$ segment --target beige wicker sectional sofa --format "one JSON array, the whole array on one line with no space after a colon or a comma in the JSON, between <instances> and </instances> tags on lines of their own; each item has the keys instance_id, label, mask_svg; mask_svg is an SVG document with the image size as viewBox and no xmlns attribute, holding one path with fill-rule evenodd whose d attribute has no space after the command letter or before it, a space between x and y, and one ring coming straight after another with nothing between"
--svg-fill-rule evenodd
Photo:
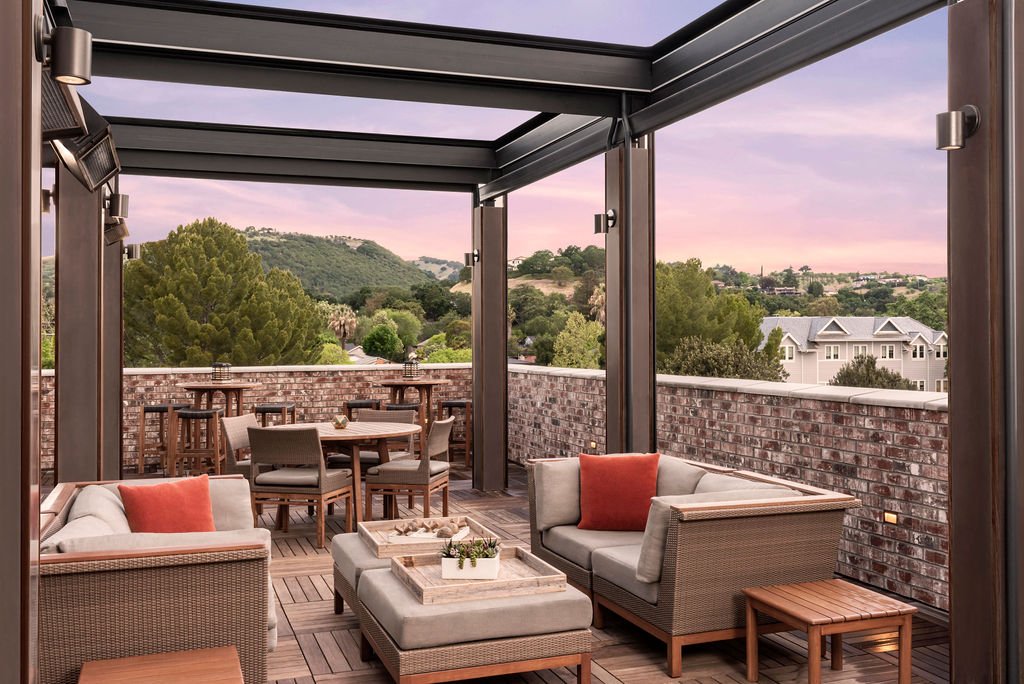
<instances>
[{"instance_id":1,"label":"beige wicker sectional sofa","mask_svg":"<svg viewBox=\"0 0 1024 684\"><path fill-rule=\"evenodd\" d=\"M744 587L832 578L835 569L844 510L861 505L854 497L749 472L720 468L663 455L659 462L657 490L644 531L605 531L580 529L580 467L578 458L534 460L528 464L528 474L532 552L565 572L572 583L592 596L595 626L602 626L602 611L608 609L667 643L669 673L672 678L681 676L681 649L684 645L744 636L744 605L741 591ZM787 629L780 625L764 624L761 630Z\"/></svg>"},{"instance_id":2,"label":"beige wicker sectional sofa","mask_svg":"<svg viewBox=\"0 0 1024 684\"><path fill-rule=\"evenodd\" d=\"M84 661L229 645L237 646L246 683L263 683L266 678L266 653L276 645L277 623L269 575L271 532L254 527L248 481L240 475L210 478L210 493L216 532L169 534L131 533L117 489L118 483L145 486L170 480L141 480L100 483L65 483L58 485L42 505L39 593L39 671L41 684L74 684Z\"/></svg>"}]
</instances>

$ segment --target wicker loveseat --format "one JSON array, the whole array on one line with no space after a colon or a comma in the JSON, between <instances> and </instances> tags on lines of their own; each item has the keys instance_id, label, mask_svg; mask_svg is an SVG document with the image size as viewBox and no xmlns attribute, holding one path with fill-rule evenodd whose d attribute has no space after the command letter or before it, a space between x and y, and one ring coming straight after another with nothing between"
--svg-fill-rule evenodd
<instances>
[{"instance_id":1,"label":"wicker loveseat","mask_svg":"<svg viewBox=\"0 0 1024 684\"><path fill-rule=\"evenodd\" d=\"M854 497L778 479L662 456L659 462L657 489L645 531L606 531L577 529L580 518L579 458L546 459L529 462L528 473L532 552L565 572L572 583L592 596L595 626L602 627L602 610L610 610L665 642L668 648L668 672L671 677L681 676L681 649L683 645L741 637L745 623L742 589L751 586L828 579L834 575L844 510L861 505ZM787 629L780 625L763 624L761 630Z\"/></svg>"},{"instance_id":2,"label":"wicker loveseat","mask_svg":"<svg viewBox=\"0 0 1024 684\"><path fill-rule=\"evenodd\" d=\"M59 484L42 505L39 593L39 681L43 684L74 684L84 661L230 645L237 647L246 683L261 684L266 680L266 653L276 645L276 616L269 577L270 531L253 527L248 481L239 475L209 479L216 532L172 534L130 533L115 482ZM169 480L135 480L122 483L143 486Z\"/></svg>"}]
</instances>

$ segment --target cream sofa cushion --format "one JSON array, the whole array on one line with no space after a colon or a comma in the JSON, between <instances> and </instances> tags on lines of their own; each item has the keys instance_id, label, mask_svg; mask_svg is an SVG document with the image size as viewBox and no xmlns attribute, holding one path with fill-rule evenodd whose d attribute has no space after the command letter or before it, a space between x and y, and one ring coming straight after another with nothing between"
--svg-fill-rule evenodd
<instances>
[{"instance_id":1,"label":"cream sofa cushion","mask_svg":"<svg viewBox=\"0 0 1024 684\"><path fill-rule=\"evenodd\" d=\"M544 547L581 567L589 570L592 566L591 556L594 551L603 547L634 545L641 542L644 533L637 531L615 531L580 529L573 525L562 525L546 530L542 536L542 542Z\"/></svg>"},{"instance_id":2,"label":"cream sofa cushion","mask_svg":"<svg viewBox=\"0 0 1024 684\"><path fill-rule=\"evenodd\" d=\"M709 492L686 495L652 497L648 518L642 539L636 573L636 578L643 582L658 582L661 576L672 506L696 503L710 503L756 499L777 498L798 495L796 491L780 486L773 486L773 488L764 488ZM700 481L716 475L711 472ZM740 478L729 478L735 480Z\"/></svg>"},{"instance_id":3,"label":"cream sofa cushion","mask_svg":"<svg viewBox=\"0 0 1024 684\"><path fill-rule=\"evenodd\" d=\"M572 458L537 462L532 465L534 477L536 521L537 529L542 531L563 525L576 525L581 518L580 503L580 467L578 458Z\"/></svg>"},{"instance_id":4,"label":"cream sofa cushion","mask_svg":"<svg viewBox=\"0 0 1024 684\"><path fill-rule=\"evenodd\" d=\"M359 579L363 572L367 570L389 568L391 563L390 558L378 558L360 537L359 533L348 533L346 534L336 534L333 538L331 545L331 552L334 564L351 587L358 588Z\"/></svg>"},{"instance_id":5,"label":"cream sofa cushion","mask_svg":"<svg viewBox=\"0 0 1024 684\"><path fill-rule=\"evenodd\" d=\"M707 473L704 469L686 462L681 458L662 454L659 460L657 484L657 496L693 494L700 481Z\"/></svg>"},{"instance_id":6,"label":"cream sofa cushion","mask_svg":"<svg viewBox=\"0 0 1024 684\"><path fill-rule=\"evenodd\" d=\"M767 489L781 489L795 493L783 485L746 479L736 476L717 473L709 473L697 483L694 493L698 494L738 490Z\"/></svg>"},{"instance_id":7,"label":"cream sofa cushion","mask_svg":"<svg viewBox=\"0 0 1024 684\"><path fill-rule=\"evenodd\" d=\"M248 478L218 478L209 480L212 510L215 528L219 531L246 529L252 529L254 525L251 503L250 488ZM117 489L118 484L133 486L147 486L172 482L183 478L162 478L127 481L101 486L115 495L122 518L125 514ZM75 506L77 506L83 490L76 498Z\"/></svg>"},{"instance_id":8,"label":"cream sofa cushion","mask_svg":"<svg viewBox=\"0 0 1024 684\"><path fill-rule=\"evenodd\" d=\"M592 620L591 600L570 585L565 591L503 598L461 601L441 604L423 604L387 569L364 571L359 582L358 596L363 605L377 620L401 649L409 650L485 640L544 634L588 628Z\"/></svg>"},{"instance_id":9,"label":"cream sofa cushion","mask_svg":"<svg viewBox=\"0 0 1024 684\"><path fill-rule=\"evenodd\" d=\"M114 530L105 522L96 516L87 515L69 521L60 529L47 537L40 543L40 553L46 554L59 552L60 544L66 540L91 537L104 536L115 534Z\"/></svg>"},{"instance_id":10,"label":"cream sofa cushion","mask_svg":"<svg viewBox=\"0 0 1024 684\"><path fill-rule=\"evenodd\" d=\"M641 549L641 545L609 547L596 550L592 555L593 574L652 604L657 604L659 585L656 581L651 583L639 580L637 576L637 570Z\"/></svg>"},{"instance_id":11,"label":"cream sofa cushion","mask_svg":"<svg viewBox=\"0 0 1024 684\"><path fill-rule=\"evenodd\" d=\"M101 520L112 528L113 533L127 533L131 531L120 496L108 485L90 485L80 489L74 497L68 517L69 522L85 516L92 516Z\"/></svg>"}]
</instances>

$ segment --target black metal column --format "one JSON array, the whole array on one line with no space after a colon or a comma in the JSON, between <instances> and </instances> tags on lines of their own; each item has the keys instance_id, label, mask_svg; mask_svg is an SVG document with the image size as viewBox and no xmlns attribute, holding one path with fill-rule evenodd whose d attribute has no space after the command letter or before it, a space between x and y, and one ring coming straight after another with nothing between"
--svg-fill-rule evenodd
<instances>
[{"instance_id":1,"label":"black metal column","mask_svg":"<svg viewBox=\"0 0 1024 684\"><path fill-rule=\"evenodd\" d=\"M36 681L36 668L39 511L39 453L40 179L40 66L33 58L33 18L41 13L40 0L10 0L0 4L0 131L0 236L4 242L0 254L0 352L0 430L4 451L4 473L0 481L0 540L0 583L0 624L4 625L5 638L0 641L0 659L3 681L25 683Z\"/></svg>"},{"instance_id":2,"label":"black metal column","mask_svg":"<svg viewBox=\"0 0 1024 684\"><path fill-rule=\"evenodd\" d=\"M103 479L120 479L122 470L122 372L123 368L122 301L123 242L118 241L113 244L104 244L102 248L103 270L102 274L101 365L101 383L103 402L101 421L101 475Z\"/></svg>"},{"instance_id":3,"label":"black metal column","mask_svg":"<svg viewBox=\"0 0 1024 684\"><path fill-rule=\"evenodd\" d=\"M57 176L56 265L56 415L56 479L60 482L88 481L102 479L103 435L102 422L104 409L102 327L103 299L103 264L102 191L91 192L62 166L58 165Z\"/></svg>"},{"instance_id":4,"label":"black metal column","mask_svg":"<svg viewBox=\"0 0 1024 684\"><path fill-rule=\"evenodd\" d=\"M504 489L507 485L507 389L507 196L499 206L475 206L473 210L473 245L476 260L472 267L473 347L473 443L474 447L473 488L487 491Z\"/></svg>"},{"instance_id":5,"label":"black metal column","mask_svg":"<svg viewBox=\"0 0 1024 684\"><path fill-rule=\"evenodd\" d=\"M629 146L620 146L606 153L606 208L616 212L615 225L609 229L606 242L606 396L607 424L606 451L610 453L626 451L649 452L657 449L655 417L656 401L654 338L654 179L653 134L647 134Z\"/></svg>"}]
</instances>

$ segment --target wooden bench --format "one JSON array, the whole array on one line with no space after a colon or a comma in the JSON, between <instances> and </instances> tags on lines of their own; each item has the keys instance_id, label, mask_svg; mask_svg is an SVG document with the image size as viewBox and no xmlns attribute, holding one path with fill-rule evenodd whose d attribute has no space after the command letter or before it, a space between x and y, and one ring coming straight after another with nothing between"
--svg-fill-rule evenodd
<instances>
[{"instance_id":1,"label":"wooden bench","mask_svg":"<svg viewBox=\"0 0 1024 684\"><path fill-rule=\"evenodd\" d=\"M843 666L842 633L883 628L897 628L899 636L898 684L911 684L911 635L913 614L918 611L915 607L841 580L835 579L807 583L775 585L743 589L746 598L747 680L753 682L758 680L757 612L762 613L788 625L806 632L808 637L808 681L812 684L819 684L821 680L821 661L826 649L825 638L831 636L831 668L840 671Z\"/></svg>"}]
</instances>

